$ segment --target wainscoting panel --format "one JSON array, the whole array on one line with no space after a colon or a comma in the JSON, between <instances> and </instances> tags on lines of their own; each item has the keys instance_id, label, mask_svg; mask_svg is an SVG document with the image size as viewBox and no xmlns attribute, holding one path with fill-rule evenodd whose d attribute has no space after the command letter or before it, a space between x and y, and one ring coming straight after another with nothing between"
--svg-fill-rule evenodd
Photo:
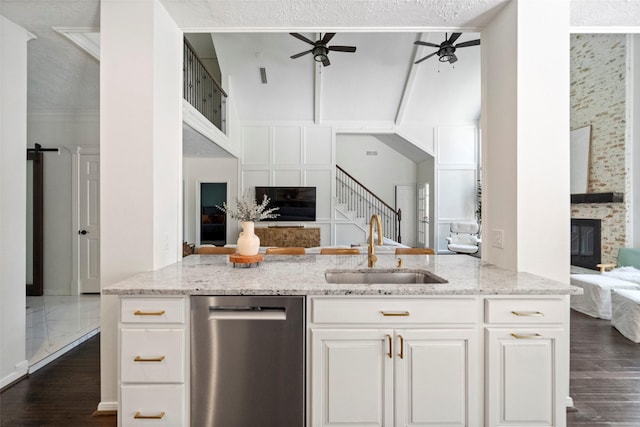
<instances>
[{"instance_id":1,"label":"wainscoting panel","mask_svg":"<svg viewBox=\"0 0 640 427\"><path fill-rule=\"evenodd\" d=\"M273 152L274 165L299 165L302 159L301 155L302 151L301 136L302 133L300 127L274 127Z\"/></svg>"},{"instance_id":2,"label":"wainscoting panel","mask_svg":"<svg viewBox=\"0 0 640 427\"><path fill-rule=\"evenodd\" d=\"M250 126L242 128L242 163L246 165L249 164L270 164L270 147L269 143L270 139L270 126Z\"/></svg>"}]
</instances>

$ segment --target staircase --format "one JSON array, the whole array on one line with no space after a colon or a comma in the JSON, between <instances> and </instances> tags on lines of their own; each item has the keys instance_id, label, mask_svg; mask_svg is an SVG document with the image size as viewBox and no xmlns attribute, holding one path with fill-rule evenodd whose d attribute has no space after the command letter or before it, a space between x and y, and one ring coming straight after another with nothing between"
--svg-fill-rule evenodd
<instances>
[{"instance_id":1,"label":"staircase","mask_svg":"<svg viewBox=\"0 0 640 427\"><path fill-rule=\"evenodd\" d=\"M336 196L334 203L336 214L338 214L350 224L364 234L365 238L369 235L369 222L372 215L377 214L380 216L382 224L382 233L384 237L395 241L401 243L400 229L401 213L399 209L397 211L385 202L338 165L336 165Z\"/></svg>"}]
</instances>

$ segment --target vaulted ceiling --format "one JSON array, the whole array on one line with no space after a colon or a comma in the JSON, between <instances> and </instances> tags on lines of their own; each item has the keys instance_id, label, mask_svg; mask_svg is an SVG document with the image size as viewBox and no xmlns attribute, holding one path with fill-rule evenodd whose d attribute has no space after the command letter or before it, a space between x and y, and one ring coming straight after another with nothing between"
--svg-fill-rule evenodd
<instances>
[{"instance_id":1,"label":"vaulted ceiling","mask_svg":"<svg viewBox=\"0 0 640 427\"><path fill-rule=\"evenodd\" d=\"M439 62L437 55L417 65L413 62L438 49L430 47L415 46L414 42L419 39L438 44L444 40L445 33L385 32L339 32L328 44L354 46L358 49L353 53L332 51L328 54L331 64L325 67L314 61L311 54L294 59L289 56L308 50L311 46L285 32L270 33L216 33L212 36L223 76L229 76L241 120L297 120L323 122L413 122L472 121L478 119L480 110L480 48L476 46L457 49L456 53L459 59L455 64ZM479 38L479 33L464 33L457 42ZM259 68L266 68L267 84L261 83ZM320 33L302 33L307 38L315 41L320 37Z\"/></svg>"},{"instance_id":2,"label":"vaulted ceiling","mask_svg":"<svg viewBox=\"0 0 640 427\"><path fill-rule=\"evenodd\" d=\"M459 51L459 59L454 68L431 59L414 67L411 62L430 48L416 48L412 43L418 38L438 43L444 32L462 28L467 32L477 31L485 26L508 0L271 0L249 1L225 0L160 0L184 31L212 32L221 63L237 92L239 112L242 120L267 119L278 117L307 120L398 120L408 121L466 119L477 116L479 109L477 101L460 103L458 93L469 93L468 85L476 85L478 77L473 77L468 67L477 62L480 48L474 47ZM0 14L30 30L38 39L29 42L28 106L30 111L85 111L99 109L99 62L54 31L53 26L99 30L99 0L1 0ZM637 28L640 21L640 2L625 0L571 0L571 24L575 27L588 27L591 31L601 25L616 26L622 29ZM331 52L331 67L321 68L320 87L316 89L314 64L309 56L292 60L288 57L305 49L304 43L288 35L289 31L298 31L313 39L318 31L336 31L335 44L358 46L357 53ZM262 65L267 69L269 84L261 85L257 68ZM273 33L241 33L246 28L269 28ZM427 28L439 33L418 33ZM411 88L410 95L404 92L408 84ZM376 27L377 33L365 30ZM455 112L449 119L443 116Z\"/></svg>"}]
</instances>

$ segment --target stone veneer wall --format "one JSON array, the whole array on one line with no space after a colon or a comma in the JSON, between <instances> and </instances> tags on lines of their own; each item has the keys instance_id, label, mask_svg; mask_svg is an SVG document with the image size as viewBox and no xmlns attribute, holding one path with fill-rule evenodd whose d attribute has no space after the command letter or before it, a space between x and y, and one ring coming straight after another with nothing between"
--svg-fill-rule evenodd
<instances>
[{"instance_id":1,"label":"stone veneer wall","mask_svg":"<svg viewBox=\"0 0 640 427\"><path fill-rule=\"evenodd\" d=\"M629 195L626 191L625 139L626 131L626 85L627 69L626 64L627 42L626 35L612 34L576 34L571 36L571 130L591 124L592 129L588 192L625 192L625 203L597 204L571 204L571 218L593 218L602 220L602 263L615 262L618 248L626 246L626 229Z\"/></svg>"}]
</instances>

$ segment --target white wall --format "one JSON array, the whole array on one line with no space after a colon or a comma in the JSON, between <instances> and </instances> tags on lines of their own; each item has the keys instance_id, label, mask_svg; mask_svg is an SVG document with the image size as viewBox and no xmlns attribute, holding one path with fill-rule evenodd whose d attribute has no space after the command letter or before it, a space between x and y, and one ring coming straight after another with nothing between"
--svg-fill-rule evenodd
<instances>
[{"instance_id":1,"label":"white wall","mask_svg":"<svg viewBox=\"0 0 640 427\"><path fill-rule=\"evenodd\" d=\"M528 272L566 282L569 274L569 77L569 2L548 0L520 0L508 3L482 33L483 77L483 181L483 224L483 259L509 269ZM503 249L493 245L494 233L498 230L504 231ZM545 31L540 31L539 22L546 22Z\"/></svg>"},{"instance_id":2,"label":"white wall","mask_svg":"<svg viewBox=\"0 0 640 427\"><path fill-rule=\"evenodd\" d=\"M475 222L478 159L477 154L478 131L475 125L467 126L437 126L435 140L436 140L435 185L433 193L435 197L435 213L431 220L434 224L433 247L438 252L448 252L446 239L450 233L451 222Z\"/></svg>"},{"instance_id":3,"label":"white wall","mask_svg":"<svg viewBox=\"0 0 640 427\"><path fill-rule=\"evenodd\" d=\"M430 220L428 227L428 237L427 247L435 247L434 240L435 221L433 221L435 208L435 199L433 195L435 188L435 158L430 158L418 164L417 173L417 184L420 185L425 183L429 183L430 191L429 209L428 216Z\"/></svg>"},{"instance_id":4,"label":"white wall","mask_svg":"<svg viewBox=\"0 0 640 427\"><path fill-rule=\"evenodd\" d=\"M184 204L183 208L184 216L184 234L183 239L189 243L196 243L196 228L199 224L199 213L196 208L198 205L196 196L199 194L199 183L206 182L227 183L227 196L228 202L235 201L238 196L238 159L232 158L183 158L183 174L184 192L183 196ZM233 243L237 237L240 230L236 221L228 221L227 228L227 238L229 243Z\"/></svg>"},{"instance_id":5,"label":"white wall","mask_svg":"<svg viewBox=\"0 0 640 427\"><path fill-rule=\"evenodd\" d=\"M59 153L44 153L44 295L71 295L77 293L77 286L74 281L73 266L73 247L77 240L77 230L73 229L72 218L73 203L72 198L72 170L73 154L77 152L77 147L99 147L99 112L33 112L28 115L27 127L28 144L31 148L36 142L47 148L59 148Z\"/></svg>"},{"instance_id":6,"label":"white wall","mask_svg":"<svg viewBox=\"0 0 640 427\"><path fill-rule=\"evenodd\" d=\"M134 2L123 2L119 0L102 0L101 6L100 118L101 186L101 284L108 285L140 272L157 269L181 259L182 249L181 179L182 175L182 91L182 34L158 0L142 0ZM100 411L117 409L117 298L102 296L101 301L101 396ZM146 76L136 80L130 76Z\"/></svg>"},{"instance_id":7,"label":"white wall","mask_svg":"<svg viewBox=\"0 0 640 427\"><path fill-rule=\"evenodd\" d=\"M258 186L309 186L316 187L316 221L311 223L299 223L321 228L321 245L328 245L332 243L332 197L334 193L335 165L334 130L328 126L320 126L291 122L293 123L244 123L241 127L241 155L239 192Z\"/></svg>"},{"instance_id":8,"label":"white wall","mask_svg":"<svg viewBox=\"0 0 640 427\"><path fill-rule=\"evenodd\" d=\"M633 165L631 170L632 174L632 196L631 209L632 215L631 220L632 224L631 227L633 235L630 241L631 246L635 248L640 248L640 35L633 35L630 40L632 61L631 75L632 89L632 101L628 107L631 109L631 126L632 130L631 134L632 158L631 165Z\"/></svg>"},{"instance_id":9,"label":"white wall","mask_svg":"<svg viewBox=\"0 0 640 427\"><path fill-rule=\"evenodd\" d=\"M395 207L395 185L415 185L417 165L415 161L409 159L386 145L373 135L360 135L336 134L336 163L382 199L390 206ZM376 152L378 155L367 155L367 152Z\"/></svg>"},{"instance_id":10,"label":"white wall","mask_svg":"<svg viewBox=\"0 0 640 427\"><path fill-rule=\"evenodd\" d=\"M25 352L25 318L26 299L25 295L26 275L26 143L27 133L26 120L27 98L27 42L34 37L21 27L0 16L0 194L0 387L4 387L27 373L28 367Z\"/></svg>"}]
</instances>

